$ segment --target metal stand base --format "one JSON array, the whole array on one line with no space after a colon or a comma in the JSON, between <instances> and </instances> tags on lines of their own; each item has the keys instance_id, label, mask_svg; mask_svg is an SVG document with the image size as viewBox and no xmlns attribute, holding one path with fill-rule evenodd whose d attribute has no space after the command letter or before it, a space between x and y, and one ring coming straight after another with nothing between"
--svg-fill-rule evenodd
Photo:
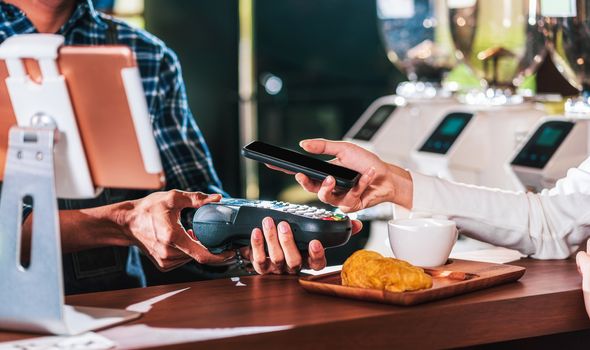
<instances>
[{"instance_id":1,"label":"metal stand base","mask_svg":"<svg viewBox=\"0 0 590 350\"><path fill-rule=\"evenodd\" d=\"M0 328L21 331L61 334L75 334L109 326L139 317L139 313L120 310L65 306L64 301L61 246L57 200L55 185L54 150L56 129L51 127L39 128L24 128L14 127L10 130L9 143L0 206L0 298L3 302L0 306ZM21 230L23 199L26 195L32 197L35 209L32 214L33 223L31 244L30 263L27 268L21 265Z\"/></svg>"}]
</instances>

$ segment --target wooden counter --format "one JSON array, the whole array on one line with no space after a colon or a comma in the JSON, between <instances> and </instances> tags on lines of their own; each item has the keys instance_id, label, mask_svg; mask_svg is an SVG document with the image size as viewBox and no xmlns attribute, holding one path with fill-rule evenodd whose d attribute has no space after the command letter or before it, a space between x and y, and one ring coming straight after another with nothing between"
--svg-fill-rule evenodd
<instances>
[{"instance_id":1,"label":"wooden counter","mask_svg":"<svg viewBox=\"0 0 590 350\"><path fill-rule=\"evenodd\" d=\"M123 308L169 292L187 289L154 304L149 311L138 320L100 333L120 344L143 346L146 340L127 329L145 329L145 334L158 339L148 341L154 347L170 344L172 337L164 335L153 337L159 330L173 330L183 328L178 333L216 328L266 326L285 326L283 330L200 342L197 348L204 349L225 347L267 349L326 348L338 349L353 348L444 348L469 346L590 329L590 323L583 304L580 279L574 260L552 261L538 261L524 259L514 265L526 266L527 271L524 277L518 282L444 300L411 307L399 307L337 298L306 293L298 284L296 278L287 276L254 276L240 279L247 286L238 286L229 279L71 296L67 298L69 304ZM0 341L14 340L31 336L17 333L0 333ZM170 348L195 349L195 343L167 345Z\"/></svg>"}]
</instances>

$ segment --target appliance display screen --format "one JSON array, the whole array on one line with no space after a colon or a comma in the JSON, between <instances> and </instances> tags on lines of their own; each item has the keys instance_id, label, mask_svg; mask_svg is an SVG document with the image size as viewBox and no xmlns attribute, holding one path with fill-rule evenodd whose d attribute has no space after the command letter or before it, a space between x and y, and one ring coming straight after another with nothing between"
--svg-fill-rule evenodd
<instances>
[{"instance_id":1,"label":"appliance display screen","mask_svg":"<svg viewBox=\"0 0 590 350\"><path fill-rule=\"evenodd\" d=\"M571 131L575 123L568 121L549 121L544 123L538 128L519 153L510 164L540 169L544 168L554 154Z\"/></svg>"},{"instance_id":2,"label":"appliance display screen","mask_svg":"<svg viewBox=\"0 0 590 350\"><path fill-rule=\"evenodd\" d=\"M459 112L453 112L444 117L443 119L419 150L421 152L427 152L441 154L446 154L463 131L473 117L473 113Z\"/></svg>"},{"instance_id":3,"label":"appliance display screen","mask_svg":"<svg viewBox=\"0 0 590 350\"><path fill-rule=\"evenodd\" d=\"M354 136L353 139L364 141L370 141L376 133L381 127L388 119L396 108L396 105L383 105L378 108L369 118L367 121L361 128Z\"/></svg>"}]
</instances>

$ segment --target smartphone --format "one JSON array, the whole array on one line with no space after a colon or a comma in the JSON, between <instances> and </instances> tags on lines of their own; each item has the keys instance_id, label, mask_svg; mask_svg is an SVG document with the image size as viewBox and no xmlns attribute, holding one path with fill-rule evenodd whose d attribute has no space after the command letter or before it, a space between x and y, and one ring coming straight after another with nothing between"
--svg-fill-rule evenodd
<instances>
[{"instance_id":1,"label":"smartphone","mask_svg":"<svg viewBox=\"0 0 590 350\"><path fill-rule=\"evenodd\" d=\"M361 175L357 172L347 168L340 166L294 151L258 141L255 141L243 147L242 151L242 155L248 158L252 159L290 171L304 174L313 180L322 181L329 175L335 177L337 187L343 190L348 190L354 187L358 181Z\"/></svg>"}]
</instances>

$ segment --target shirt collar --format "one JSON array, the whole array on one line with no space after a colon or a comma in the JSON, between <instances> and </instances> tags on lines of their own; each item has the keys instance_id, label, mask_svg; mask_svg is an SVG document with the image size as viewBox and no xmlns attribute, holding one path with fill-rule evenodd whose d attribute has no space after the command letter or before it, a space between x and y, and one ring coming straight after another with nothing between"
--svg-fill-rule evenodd
<instances>
[{"instance_id":1,"label":"shirt collar","mask_svg":"<svg viewBox=\"0 0 590 350\"><path fill-rule=\"evenodd\" d=\"M107 29L108 25L104 21L94 7L92 0L79 0L71 16L67 22L60 28L59 33L64 35L74 27L76 23L84 18L88 18L94 22L102 29Z\"/></svg>"}]
</instances>

